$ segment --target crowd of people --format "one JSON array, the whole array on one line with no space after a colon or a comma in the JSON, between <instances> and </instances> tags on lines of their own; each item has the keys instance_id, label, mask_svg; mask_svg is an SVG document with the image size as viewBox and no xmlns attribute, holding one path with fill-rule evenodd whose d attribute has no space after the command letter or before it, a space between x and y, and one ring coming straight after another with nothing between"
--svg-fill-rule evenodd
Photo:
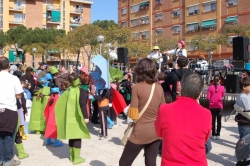
<instances>
[{"instance_id":1,"label":"crowd of people","mask_svg":"<svg viewBox=\"0 0 250 166\"><path fill-rule=\"evenodd\" d=\"M209 101L209 109L202 107L199 103L199 99L203 90L204 84L201 76L188 68L189 61L184 50L185 42L179 41L178 48L167 53L176 53L173 70L159 71L160 58L159 47L154 47L155 53L139 60L134 69L125 71L123 80L116 79L110 83L110 87L98 90L93 79L85 66L78 70L74 67L68 71L63 65L58 71L56 67L41 63L39 68L10 65L7 57L0 57L0 148L0 166L15 166L20 164L19 160L14 160L13 146L16 145L19 159L30 157L25 151L22 141L29 139L27 134L31 132L44 135L46 145L63 146L62 140L68 140L70 154L69 159L75 165L83 163L85 159L80 157L82 139L89 139L88 123L100 124L99 140L104 140L108 138L108 129L117 124L117 117L124 119L130 119L133 128L119 161L119 166L130 166L142 149L144 149L145 165L156 166L157 155L162 157L161 165L207 165L206 155L211 149L210 134L212 139L220 139L222 102L224 94L224 87L220 85L219 77L215 76L213 82L209 87L207 97ZM249 124L249 108L250 78L246 77L241 80L240 85L242 92L237 98L235 108L238 112L237 120L239 128L240 139L250 132ZM118 98L117 93L121 94L122 98L119 98L119 102L123 101L127 107L122 110L118 110L114 99ZM151 59L156 57L157 61Z\"/></svg>"}]
</instances>

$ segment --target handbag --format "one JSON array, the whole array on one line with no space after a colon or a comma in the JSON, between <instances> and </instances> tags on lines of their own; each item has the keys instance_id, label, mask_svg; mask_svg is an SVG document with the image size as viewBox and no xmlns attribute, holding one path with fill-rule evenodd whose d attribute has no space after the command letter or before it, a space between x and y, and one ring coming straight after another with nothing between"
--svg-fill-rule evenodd
<instances>
[{"instance_id":1,"label":"handbag","mask_svg":"<svg viewBox=\"0 0 250 166\"><path fill-rule=\"evenodd\" d=\"M127 129L126 129L123 137L121 141L121 143L124 147L125 146L130 137L132 133L136 122L130 122L128 125ZM149 98L147 102L141 111L139 115L139 119L141 117L146 110L148 106L152 99L155 87L155 82L152 86L151 91Z\"/></svg>"}]
</instances>

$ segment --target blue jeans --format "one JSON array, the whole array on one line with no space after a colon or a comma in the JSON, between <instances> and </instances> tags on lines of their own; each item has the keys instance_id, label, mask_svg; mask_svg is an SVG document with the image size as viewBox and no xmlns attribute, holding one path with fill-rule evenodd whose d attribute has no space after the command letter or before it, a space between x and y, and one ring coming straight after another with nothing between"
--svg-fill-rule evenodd
<instances>
[{"instance_id":1,"label":"blue jeans","mask_svg":"<svg viewBox=\"0 0 250 166\"><path fill-rule=\"evenodd\" d=\"M3 164L3 166L10 166L14 160L13 159L14 155L13 152L13 148L15 137L15 132L13 133L4 132L0 132L0 164Z\"/></svg>"},{"instance_id":2,"label":"blue jeans","mask_svg":"<svg viewBox=\"0 0 250 166\"><path fill-rule=\"evenodd\" d=\"M240 139L245 135L249 133L250 133L250 127L249 127L238 125L239 135L240 135Z\"/></svg>"}]
</instances>

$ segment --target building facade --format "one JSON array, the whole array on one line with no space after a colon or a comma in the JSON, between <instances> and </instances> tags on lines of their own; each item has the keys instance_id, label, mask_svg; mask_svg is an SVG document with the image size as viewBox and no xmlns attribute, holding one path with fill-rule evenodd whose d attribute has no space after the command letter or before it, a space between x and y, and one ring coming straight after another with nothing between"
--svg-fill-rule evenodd
<instances>
[{"instance_id":1,"label":"building facade","mask_svg":"<svg viewBox=\"0 0 250 166\"><path fill-rule=\"evenodd\" d=\"M33 29L37 27L46 29L49 28L62 29L68 32L79 26L85 24L89 24L91 21L91 6L94 2L91 0L0 0L0 30L5 32L12 28L22 25ZM60 62L65 60L60 58L58 51L54 50L52 52L48 52L49 57L45 57L46 62L52 65L59 65ZM0 55L8 56L11 63L18 63L22 60L23 54L17 62L16 49L9 49L4 55L3 50L0 50ZM26 52L25 59L25 63L30 66L32 63L32 55ZM41 56L37 56L35 62L35 66L37 67L39 62L43 61L42 60ZM71 65L76 63L76 58L71 58L68 63ZM81 55L82 59L87 59L86 55ZM20 49L21 53L23 51Z\"/></svg>"},{"instance_id":2,"label":"building facade","mask_svg":"<svg viewBox=\"0 0 250 166\"><path fill-rule=\"evenodd\" d=\"M123 26L131 28L135 40L140 40L149 39L152 43L156 43L158 37L163 37L181 39L187 42L195 35L217 35L223 32L223 27L227 24L250 24L250 0L175 0L118 0L118 23ZM213 59L222 59L232 57L232 40L233 36L228 37L228 45L219 47L218 50L214 52ZM195 58L199 57L200 53L192 48L187 48L189 58Z\"/></svg>"},{"instance_id":3,"label":"building facade","mask_svg":"<svg viewBox=\"0 0 250 166\"><path fill-rule=\"evenodd\" d=\"M94 2L90 0L0 0L0 30L6 31L11 28L15 28L16 26L23 25L29 28L52 28L63 29L67 32L83 24L90 24L91 14L91 6Z\"/></svg>"}]
</instances>

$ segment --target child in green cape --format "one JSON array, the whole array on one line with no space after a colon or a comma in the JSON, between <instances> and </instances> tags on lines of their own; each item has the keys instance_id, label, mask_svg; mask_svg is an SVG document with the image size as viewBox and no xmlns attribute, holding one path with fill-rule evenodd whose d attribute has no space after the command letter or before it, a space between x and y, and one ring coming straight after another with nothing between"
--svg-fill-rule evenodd
<instances>
[{"instance_id":1,"label":"child in green cape","mask_svg":"<svg viewBox=\"0 0 250 166\"><path fill-rule=\"evenodd\" d=\"M85 162L85 158L80 158L81 143L81 139L84 138L89 139L90 135L86 125L89 121L89 116L86 109L88 96L86 91L84 89L80 88L81 82L77 73L73 73L69 75L69 81L71 85L68 89L64 91L60 98L57 101L55 108L55 113L57 128L57 139L69 139L70 156L70 160L75 165Z\"/></svg>"}]
</instances>

